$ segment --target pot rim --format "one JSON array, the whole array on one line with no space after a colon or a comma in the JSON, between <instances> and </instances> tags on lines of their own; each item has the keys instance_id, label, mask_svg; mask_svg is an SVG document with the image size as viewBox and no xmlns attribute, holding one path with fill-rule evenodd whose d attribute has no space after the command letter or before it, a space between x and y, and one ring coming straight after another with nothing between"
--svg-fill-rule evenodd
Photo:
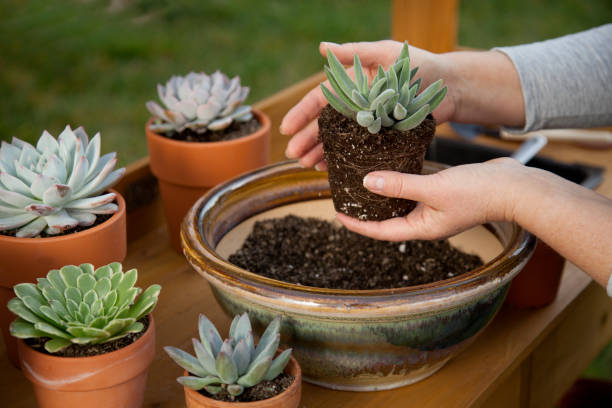
<instances>
[{"instance_id":1,"label":"pot rim","mask_svg":"<svg viewBox=\"0 0 612 408\"><path fill-rule=\"evenodd\" d=\"M258 109L252 107L251 110L262 126L256 131L248 135L231 140L211 142L192 142L170 139L150 130L149 127L152 123L154 119L152 116L148 119L145 125L145 131L147 136L155 139L156 143L165 144L170 146L181 147L191 146L189 148L198 148L215 147L223 145L230 146L244 143L259 137L269 129L272 124L268 115Z\"/></svg>"},{"instance_id":2,"label":"pot rim","mask_svg":"<svg viewBox=\"0 0 612 408\"><path fill-rule=\"evenodd\" d=\"M69 364L74 361L79 361L79 362L87 360L90 361L109 359L116 357L118 353L129 354L143 343L148 340L151 335L154 335L155 325L153 314L149 313L147 316L149 317L149 324L146 331L135 341L132 343L119 349L109 352L92 356L74 357L57 356L52 354L43 353L30 347L23 339L16 338L19 343L37 356L37 358L46 359L51 364L59 361ZM20 354L20 361L23 360Z\"/></svg>"},{"instance_id":3,"label":"pot rim","mask_svg":"<svg viewBox=\"0 0 612 408\"><path fill-rule=\"evenodd\" d=\"M12 236L0 235L0 245L3 241L14 243L21 242L25 245L37 245L41 243L41 240L46 243L53 243L75 239L79 239L84 236L95 234L101 230L109 227L118 222L122 215L126 210L126 205L125 200L119 192L113 189L109 188L108 191L116 194L115 200L117 201L118 209L110 218L100 224L96 225L95 227L69 234L55 237L31 237L21 238Z\"/></svg>"},{"instance_id":4,"label":"pot rim","mask_svg":"<svg viewBox=\"0 0 612 408\"><path fill-rule=\"evenodd\" d=\"M263 400L247 402L235 402L214 400L190 388L183 386L185 393L189 393L190 397L202 404L206 404L212 401L220 407L228 407L242 406L247 407L252 406L256 407L261 403L271 404L282 401L288 395L294 393L296 388L300 387L302 379L302 372L301 367L297 361L292 355L288 364L284 371L285 372L295 370L294 379L290 386L281 393L276 395L273 397ZM183 373L184 376L190 375L186 370Z\"/></svg>"},{"instance_id":5,"label":"pot rim","mask_svg":"<svg viewBox=\"0 0 612 408\"><path fill-rule=\"evenodd\" d=\"M466 273L444 280L418 285L399 288L359 290L331 289L293 284L261 276L232 264L218 255L212 245L203 239L202 219L206 213L212 209L216 203L222 201L224 196L260 179L262 175L281 174L302 171L320 175L325 173L302 168L295 159L271 164L223 183L213 188L197 201L185 217L181 230L181 240L185 256L194 268L212 283L217 279L233 286L240 286L251 292L258 292L263 288L273 287L282 290L287 294L299 297L304 294L338 297L368 297L395 298L400 294L402 298L423 296L437 298L448 293L455 295L463 292L467 297L475 289L480 288L484 285L487 292L495 289L506 283L515 276L529 259L534 250L536 237L515 223L492 222L483 225L499 239L499 229L501 225L509 225L512 229L511 238L500 254L480 267ZM449 166L425 160L425 167L441 170ZM318 198L329 198L323 195Z\"/></svg>"}]
</instances>

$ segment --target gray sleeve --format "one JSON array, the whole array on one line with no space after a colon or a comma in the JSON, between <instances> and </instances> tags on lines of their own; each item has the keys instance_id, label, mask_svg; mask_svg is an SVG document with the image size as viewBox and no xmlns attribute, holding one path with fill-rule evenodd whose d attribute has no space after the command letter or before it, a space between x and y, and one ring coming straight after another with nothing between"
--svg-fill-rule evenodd
<instances>
[{"instance_id":1,"label":"gray sleeve","mask_svg":"<svg viewBox=\"0 0 612 408\"><path fill-rule=\"evenodd\" d=\"M545 128L581 128L612 125L612 23L589 30L551 40L524 45L497 48L493 49L505 53L513 62L519 75L525 102L526 123L523 132Z\"/></svg>"}]
</instances>

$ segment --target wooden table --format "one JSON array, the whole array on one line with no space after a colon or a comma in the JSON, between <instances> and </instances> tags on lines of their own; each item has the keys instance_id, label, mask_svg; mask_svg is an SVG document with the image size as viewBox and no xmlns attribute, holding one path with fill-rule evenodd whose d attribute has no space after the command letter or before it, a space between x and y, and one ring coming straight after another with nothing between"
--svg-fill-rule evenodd
<instances>
[{"instance_id":1,"label":"wooden table","mask_svg":"<svg viewBox=\"0 0 612 408\"><path fill-rule=\"evenodd\" d=\"M601 288L575 266L567 264L558 297L551 306L532 311L520 310L504 307L484 333L464 352L431 377L419 383L391 391L359 393L333 391L304 383L301 407L305 408L366 407L458 407L475 406L508 407L545 407L553 405L574 380L612 337L612 302ZM172 251L168 244L159 201L155 198L128 213L129 254L124 263L126 268L138 267L140 276L139 283L142 288L158 282L163 288L155 314L157 325L157 355L150 369L145 407L184 407L183 389L174 380L182 372L161 349L165 345L172 345L191 350L190 339L196 335L196 321L199 313L204 313L226 331L230 322L215 301L205 280L192 270L183 257ZM257 107L268 113L273 121L272 160L281 160L287 139L276 132L281 117L303 94L322 79L318 74L259 103ZM2 407L36 407L30 383L8 361L2 344L0 351L0 395ZM605 179L597 191L612 198L612 150L589 150L572 145L550 143L541 154L569 162L578 161L607 167ZM129 195L130 186L151 181L147 158L129 167L128 173L119 187L119 191ZM514 149L518 144L479 137L478 142ZM449 127L440 126L438 134L454 136Z\"/></svg>"}]
</instances>

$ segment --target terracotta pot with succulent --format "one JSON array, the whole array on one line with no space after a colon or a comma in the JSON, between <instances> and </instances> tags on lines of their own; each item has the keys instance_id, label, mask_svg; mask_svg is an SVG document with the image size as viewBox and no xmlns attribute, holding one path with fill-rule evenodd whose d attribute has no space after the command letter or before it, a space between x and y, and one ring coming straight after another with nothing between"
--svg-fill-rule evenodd
<instances>
[{"instance_id":1,"label":"terracotta pot with succulent","mask_svg":"<svg viewBox=\"0 0 612 408\"><path fill-rule=\"evenodd\" d=\"M10 325L11 335L21 339L18 343L20 363L25 376L33 383L38 404L41 408L88 407L138 407L142 405L148 367L155 354L155 329L151 312L156 305L161 287L153 284L143 292L141 288L135 286L138 272L134 269L123 273L121 263L112 263L96 269L91 264L71 265L50 271L45 278L39 278L37 284L22 283L15 286L14 291L17 296L9 301L8 308L19 317Z\"/></svg>"},{"instance_id":2,"label":"terracotta pot with succulent","mask_svg":"<svg viewBox=\"0 0 612 408\"><path fill-rule=\"evenodd\" d=\"M90 141L82 127L73 130L68 125L56 140L45 130L35 146L16 138L10 143L3 142L0 151L0 260L0 321L9 357L13 363L17 365L16 341L8 334L8 326L13 317L6 308L7 301L13 297L12 287L21 282L34 282L50 270L68 264L92 263L99 266L115 261L123 261L126 254L126 225L125 204L123 198L110 188L125 174L125 168L114 170L117 161L115 152L100 156L101 142L100 134L96 134Z\"/></svg>"},{"instance_id":3,"label":"terracotta pot with succulent","mask_svg":"<svg viewBox=\"0 0 612 408\"><path fill-rule=\"evenodd\" d=\"M269 139L270 119L264 114L244 104L250 88L241 86L239 76L232 79L218 71L209 76L204 73L190 73L184 77L174 76L163 86L158 84L158 94L164 108L151 100L145 104L153 116L145 126L152 171L158 179L172 245L177 251L181 250L179 241L180 223L191 205L210 187L242 173L267 164L269 160Z\"/></svg>"},{"instance_id":4,"label":"terracotta pot with succulent","mask_svg":"<svg viewBox=\"0 0 612 408\"><path fill-rule=\"evenodd\" d=\"M391 170L406 173L420 174L423 166L424 155L434 135L435 125L431 112L442 102L448 90L442 86L442 79L433 83L417 95L421 84L421 78L413 80L419 67L411 68L408 47L406 42L395 63L386 72L381 65L371 83L364 73L358 55L354 57L355 82L350 77L334 54L328 51L328 65L324 70L335 94L321 83L321 88L329 105L323 109L319 118L319 137L323 144L324 156L328 166L330 186L335 209L350 216L364 220L382 220L407 214L417 205L414 201L382 197L364 189L362 180L367 173L376 170Z\"/></svg>"},{"instance_id":5,"label":"terracotta pot with succulent","mask_svg":"<svg viewBox=\"0 0 612 408\"><path fill-rule=\"evenodd\" d=\"M166 351L175 362L185 370L184 375L176 380L184 386L187 408L228 408L238 406L248 408L297 408L301 398L301 369L297 362L291 355L291 348L277 353L280 340L280 317L273 319L264 332L259 342L255 348L250 320L246 312L233 318L229 332L229 338L223 340L216 328L204 315L200 315L198 326L200 340L192 339L196 357L174 347L165 347Z\"/></svg>"}]
</instances>

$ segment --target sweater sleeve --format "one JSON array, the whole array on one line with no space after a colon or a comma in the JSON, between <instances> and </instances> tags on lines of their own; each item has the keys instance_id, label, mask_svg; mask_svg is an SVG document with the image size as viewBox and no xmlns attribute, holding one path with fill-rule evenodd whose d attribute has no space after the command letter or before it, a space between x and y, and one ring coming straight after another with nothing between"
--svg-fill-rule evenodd
<instances>
[{"instance_id":1,"label":"sweater sleeve","mask_svg":"<svg viewBox=\"0 0 612 408\"><path fill-rule=\"evenodd\" d=\"M582 128L612 125L612 23L589 30L550 40L524 45L495 48L493 49L507 55L512 61L518 72L524 97L526 121L525 128L512 130L524 132L545 128Z\"/></svg>"}]
</instances>

